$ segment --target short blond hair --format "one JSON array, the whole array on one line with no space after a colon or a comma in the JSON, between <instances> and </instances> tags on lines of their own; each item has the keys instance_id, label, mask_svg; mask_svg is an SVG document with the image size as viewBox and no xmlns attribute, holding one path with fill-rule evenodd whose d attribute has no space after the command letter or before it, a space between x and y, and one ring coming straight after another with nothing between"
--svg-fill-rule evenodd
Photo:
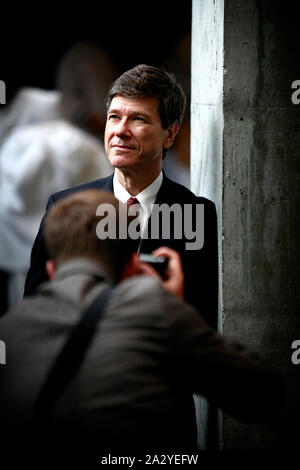
<instances>
[{"instance_id":1,"label":"short blond hair","mask_svg":"<svg viewBox=\"0 0 300 470\"><path fill-rule=\"evenodd\" d=\"M59 201L50 209L45 221L43 228L44 236L47 248L50 256L55 262L58 265L67 260L77 257L87 257L99 262L110 275L116 280L118 280L126 262L137 249L137 241L133 240L128 237L125 239L113 238L99 239L96 233L97 223L104 217L96 215L97 207L102 204L109 204L113 206L116 212L116 233L119 234L119 201L109 192L96 189L87 189L89 190L79 191ZM133 217L128 215L127 220L129 224Z\"/></svg>"}]
</instances>

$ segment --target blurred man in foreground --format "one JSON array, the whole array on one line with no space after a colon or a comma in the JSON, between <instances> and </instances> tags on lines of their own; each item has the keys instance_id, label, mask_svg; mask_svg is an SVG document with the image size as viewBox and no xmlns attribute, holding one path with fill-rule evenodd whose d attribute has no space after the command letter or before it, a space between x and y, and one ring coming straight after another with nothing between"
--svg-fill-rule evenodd
<instances>
[{"instance_id":1,"label":"blurred man in foreground","mask_svg":"<svg viewBox=\"0 0 300 470\"><path fill-rule=\"evenodd\" d=\"M44 225L44 236L50 256L45 266L51 280L43 285L36 296L26 299L0 320L1 338L7 345L7 364L0 368L1 442L9 441L11 451L18 452L23 441L27 455L32 458L41 447L44 455L64 450L68 459L79 456L95 459L108 452L123 453L191 452L196 450L196 436L195 415L191 398L193 392L201 394L233 416L246 422L270 421L280 412L283 402L283 389L281 381L274 372L264 365L259 357L246 351L244 347L232 344L207 325L197 311L182 300L184 277L178 253L163 246L153 254L167 256L169 260L165 281L161 280L152 267L141 263L136 252L136 242L128 238L99 237L99 223L104 217L95 215L101 203L114 208L117 234L119 227L120 211L128 211L127 207L119 204L111 193L98 190L85 190L65 198L51 208ZM33 415L34 406L52 364L79 320L83 311L109 284L114 286L80 366L50 410L46 419ZM129 216L126 223L131 224L133 218ZM29 425L33 430L33 437L29 432Z\"/></svg>"}]
</instances>

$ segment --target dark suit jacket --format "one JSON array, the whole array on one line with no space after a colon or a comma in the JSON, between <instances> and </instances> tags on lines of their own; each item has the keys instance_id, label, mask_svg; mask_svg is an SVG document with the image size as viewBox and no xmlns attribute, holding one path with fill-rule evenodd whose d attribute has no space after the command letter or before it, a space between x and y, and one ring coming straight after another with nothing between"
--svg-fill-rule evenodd
<instances>
[{"instance_id":1,"label":"dark suit jacket","mask_svg":"<svg viewBox=\"0 0 300 470\"><path fill-rule=\"evenodd\" d=\"M195 209L197 204L204 204L204 246L199 250L186 250L185 243L191 241L186 239L183 230L183 239L174 239L174 224L171 219L170 237L166 239L148 239L142 240L140 252L149 253L161 246L168 246L178 251L182 258L185 275L185 300L195 306L203 315L211 326L216 327L217 323L218 288L218 261L217 238L217 223L215 207L213 203L204 197L197 197L189 190L183 186L170 180L164 173L163 182L155 200L156 205L166 203L170 206L175 203L182 205L189 204ZM33 295L40 284L48 279L45 269L45 265L48 255L42 231L44 217L33 246L31 257L31 265L26 279L24 296ZM62 198L80 190L96 188L113 192L113 174L111 176L90 182L58 192L51 196L48 201L46 211L55 203ZM149 223L151 225L151 216Z\"/></svg>"}]
</instances>

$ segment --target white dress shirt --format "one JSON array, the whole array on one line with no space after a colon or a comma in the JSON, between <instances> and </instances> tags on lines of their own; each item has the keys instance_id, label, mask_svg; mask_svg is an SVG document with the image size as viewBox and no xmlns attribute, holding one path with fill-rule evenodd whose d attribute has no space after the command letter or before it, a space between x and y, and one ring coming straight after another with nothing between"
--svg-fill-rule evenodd
<instances>
[{"instance_id":1,"label":"white dress shirt","mask_svg":"<svg viewBox=\"0 0 300 470\"><path fill-rule=\"evenodd\" d=\"M141 228L141 233L143 234L145 230L148 219L151 213L152 207L151 207L155 202L156 197L159 190L161 186L163 179L163 175L162 170L158 177L147 187L141 192L138 195L134 196L139 202L142 210L140 214ZM115 171L113 179L113 188L114 194L117 199L123 203L126 203L128 199L133 196L121 185Z\"/></svg>"}]
</instances>

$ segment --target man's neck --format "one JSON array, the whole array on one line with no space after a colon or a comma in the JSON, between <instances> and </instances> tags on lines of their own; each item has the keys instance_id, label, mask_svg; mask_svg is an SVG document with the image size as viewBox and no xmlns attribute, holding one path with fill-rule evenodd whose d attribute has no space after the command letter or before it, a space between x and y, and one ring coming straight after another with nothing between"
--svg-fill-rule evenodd
<instances>
[{"instance_id":1,"label":"man's neck","mask_svg":"<svg viewBox=\"0 0 300 470\"><path fill-rule=\"evenodd\" d=\"M133 170L115 168L116 174L121 185L126 189L128 193L134 196L138 195L140 193L151 184L152 184L154 180L158 177L161 171L161 167L157 169L150 171L145 171L141 172L137 172Z\"/></svg>"}]
</instances>

